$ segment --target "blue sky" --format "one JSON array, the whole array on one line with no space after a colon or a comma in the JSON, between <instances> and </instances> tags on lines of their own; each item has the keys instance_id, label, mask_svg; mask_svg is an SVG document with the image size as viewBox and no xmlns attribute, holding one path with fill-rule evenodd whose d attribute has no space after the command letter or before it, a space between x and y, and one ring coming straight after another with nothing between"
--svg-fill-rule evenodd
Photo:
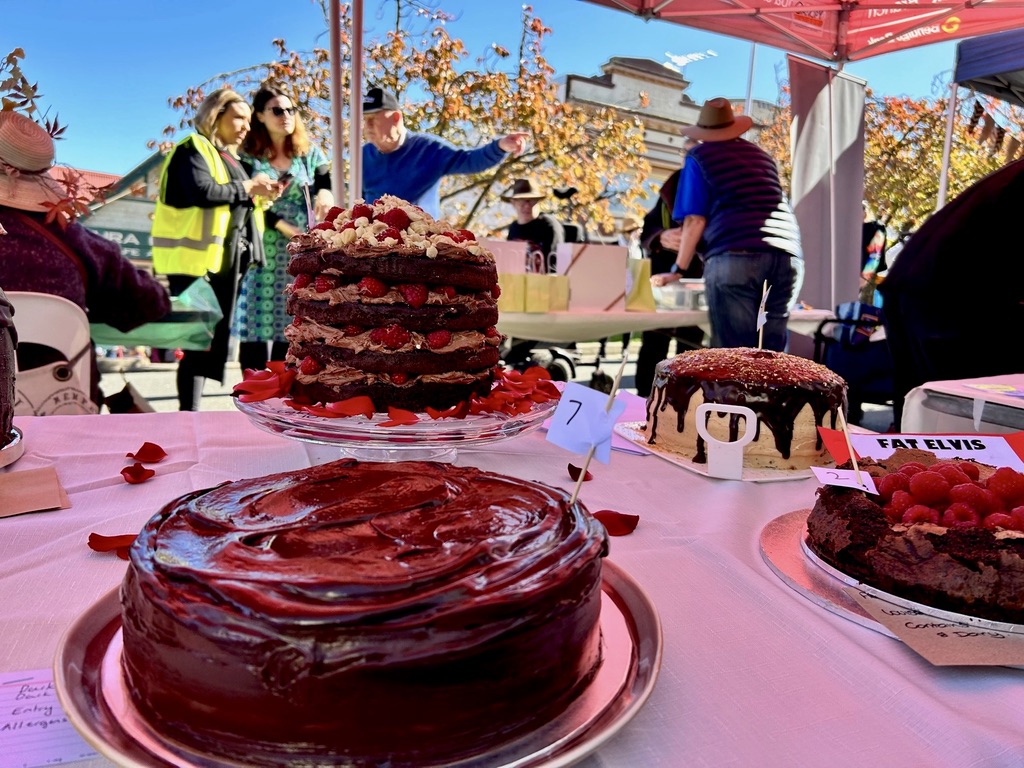
<instances>
[{"instance_id":1,"label":"blue sky","mask_svg":"<svg viewBox=\"0 0 1024 768\"><path fill-rule=\"evenodd\" d=\"M294 50L329 46L319 6L310 0L178 0L170 4L141 0L4 0L0 26L0 57L19 46L25 50L24 70L41 87L43 104L69 128L57 147L58 163L122 175L150 155L145 142L160 138L161 129L178 118L167 106L168 99L215 75L265 61L273 57L272 39L282 36ZM718 55L688 64L684 74L692 83L688 94L698 102L719 95L742 99L746 94L751 43L663 22L645 22L622 13L575 0L533 0L535 14L553 30L543 52L558 74L596 75L611 56L645 57L662 62L666 53L683 54L712 50ZM846 71L867 81L877 94L936 97L936 75L946 84L952 71L955 43L942 43L849 64ZM515 50L523 0L440 0L440 7L457 17L450 25L451 35L462 38L474 58L493 41ZM778 77L786 77L785 53L758 45L753 97L775 100ZM387 29L391 18L377 0L365 0L365 37L367 42Z\"/></svg>"}]
</instances>

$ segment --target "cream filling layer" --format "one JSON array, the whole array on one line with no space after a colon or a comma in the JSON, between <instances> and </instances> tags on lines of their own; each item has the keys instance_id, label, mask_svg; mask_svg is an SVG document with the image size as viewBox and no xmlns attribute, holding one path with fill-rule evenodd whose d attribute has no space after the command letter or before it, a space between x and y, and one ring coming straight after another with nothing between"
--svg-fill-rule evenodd
<instances>
[{"instance_id":1,"label":"cream filling layer","mask_svg":"<svg viewBox=\"0 0 1024 768\"><path fill-rule=\"evenodd\" d=\"M410 331L410 340L400 347L394 348L372 341L370 337L370 330L351 336L346 336L343 330L328 325L324 325L305 318L300 326L290 325L285 329L285 335L290 343L315 342L342 349L347 349L356 352L370 351L387 354L420 350L427 350L440 354L453 352L459 350L477 350L497 345L500 339L496 337L487 337L482 332L473 330L451 332L451 341L442 347L432 348L428 345L426 334L414 331Z\"/></svg>"}]
</instances>

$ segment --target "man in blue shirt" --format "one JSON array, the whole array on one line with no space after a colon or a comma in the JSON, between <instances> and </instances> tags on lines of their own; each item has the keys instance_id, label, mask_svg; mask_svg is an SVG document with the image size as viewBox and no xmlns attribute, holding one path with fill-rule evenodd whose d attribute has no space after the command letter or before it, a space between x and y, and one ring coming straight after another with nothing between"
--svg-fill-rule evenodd
<instances>
[{"instance_id":1,"label":"man in blue shirt","mask_svg":"<svg viewBox=\"0 0 1024 768\"><path fill-rule=\"evenodd\" d=\"M706 101L695 126L687 126L681 133L702 143L690 150L681 174L672 217L682 224L675 270L684 270L689 266L699 242L703 241L705 291L712 331L712 347L757 347L759 339L757 323L764 282L769 285L762 348L783 351L787 343L787 321L804 279L799 226L785 196L774 159L757 146L739 137L752 126L752 119L744 114L734 118L730 102L722 97ZM651 282L657 285L677 279L675 275L656 275Z\"/></svg>"},{"instance_id":2,"label":"man in blue shirt","mask_svg":"<svg viewBox=\"0 0 1024 768\"><path fill-rule=\"evenodd\" d=\"M393 195L417 205L437 219L440 215L439 181L446 175L478 173L496 165L510 153L518 155L525 150L528 133L512 133L473 150L459 149L436 135L407 131L396 95L375 86L367 91L363 104L363 132L367 142L362 148L363 198L371 201L385 194Z\"/></svg>"}]
</instances>

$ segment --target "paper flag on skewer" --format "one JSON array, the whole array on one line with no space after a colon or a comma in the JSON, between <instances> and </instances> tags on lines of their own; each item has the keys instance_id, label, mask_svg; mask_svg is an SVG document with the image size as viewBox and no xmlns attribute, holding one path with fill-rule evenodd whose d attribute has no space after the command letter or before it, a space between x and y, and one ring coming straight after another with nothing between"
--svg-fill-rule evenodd
<instances>
[{"instance_id":1,"label":"paper flag on skewer","mask_svg":"<svg viewBox=\"0 0 1024 768\"><path fill-rule=\"evenodd\" d=\"M757 319L757 330L759 331L763 328L767 321L766 303L770 290L770 286L766 286L763 293L759 307Z\"/></svg>"}]
</instances>

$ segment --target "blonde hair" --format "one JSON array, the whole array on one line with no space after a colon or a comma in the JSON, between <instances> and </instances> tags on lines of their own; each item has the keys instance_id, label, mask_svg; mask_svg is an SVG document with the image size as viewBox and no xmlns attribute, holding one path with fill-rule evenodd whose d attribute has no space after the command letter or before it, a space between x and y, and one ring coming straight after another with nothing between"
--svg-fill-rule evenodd
<instances>
[{"instance_id":1,"label":"blonde hair","mask_svg":"<svg viewBox=\"0 0 1024 768\"><path fill-rule=\"evenodd\" d=\"M240 103L248 107L248 103L236 92L228 87L223 87L209 94L198 108L193 124L197 131L219 148L223 148L222 143L216 136L216 123L231 104Z\"/></svg>"}]
</instances>

